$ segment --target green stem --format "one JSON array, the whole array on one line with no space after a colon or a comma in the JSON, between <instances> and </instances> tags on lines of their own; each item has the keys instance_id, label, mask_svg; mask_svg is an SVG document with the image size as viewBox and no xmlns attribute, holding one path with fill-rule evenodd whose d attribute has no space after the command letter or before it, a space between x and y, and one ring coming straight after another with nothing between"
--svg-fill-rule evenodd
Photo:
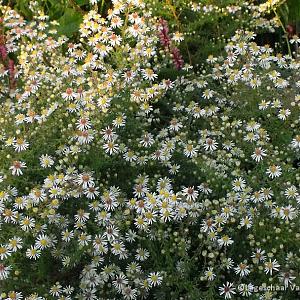
<instances>
[{"instance_id":1,"label":"green stem","mask_svg":"<svg viewBox=\"0 0 300 300\"><path fill-rule=\"evenodd\" d=\"M102 16L103 13L103 9L105 0L102 0L100 8L100 12Z\"/></svg>"},{"instance_id":2,"label":"green stem","mask_svg":"<svg viewBox=\"0 0 300 300\"><path fill-rule=\"evenodd\" d=\"M281 20L276 10L277 9L273 9L273 11L278 20L281 27L284 33L286 42L288 48L288 52L290 56L291 57L292 57L292 53L289 41L287 32L284 25Z\"/></svg>"},{"instance_id":3,"label":"green stem","mask_svg":"<svg viewBox=\"0 0 300 300\"><path fill-rule=\"evenodd\" d=\"M177 27L179 31L184 32L184 30L182 28L178 15L177 15L175 6L173 5L171 0L166 0L166 3L169 7L171 11L176 22ZM186 41L186 39L184 39L184 42L188 56L189 60L189 64L192 65L192 60L191 55L189 51L188 45Z\"/></svg>"},{"instance_id":4,"label":"green stem","mask_svg":"<svg viewBox=\"0 0 300 300\"><path fill-rule=\"evenodd\" d=\"M128 26L129 13L130 11L131 5L129 5L126 12L125 18L124 25L122 29L122 35L121 33L122 41L125 37L125 33Z\"/></svg>"},{"instance_id":5,"label":"green stem","mask_svg":"<svg viewBox=\"0 0 300 300\"><path fill-rule=\"evenodd\" d=\"M69 3L71 6L72 7L81 14L84 15L85 13L85 11L78 5L77 4L74 0L69 0Z\"/></svg>"}]
</instances>

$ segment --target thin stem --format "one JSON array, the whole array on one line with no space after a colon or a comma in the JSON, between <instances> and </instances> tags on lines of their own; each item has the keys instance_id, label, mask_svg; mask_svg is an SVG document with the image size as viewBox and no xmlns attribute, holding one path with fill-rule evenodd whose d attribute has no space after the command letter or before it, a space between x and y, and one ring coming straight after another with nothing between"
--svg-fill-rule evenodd
<instances>
[{"instance_id":1,"label":"thin stem","mask_svg":"<svg viewBox=\"0 0 300 300\"><path fill-rule=\"evenodd\" d=\"M129 13L130 11L131 5L129 5L126 12L125 18L124 25L122 29L122 35L121 33L122 40L124 39L126 30L128 26Z\"/></svg>"},{"instance_id":2,"label":"thin stem","mask_svg":"<svg viewBox=\"0 0 300 300\"><path fill-rule=\"evenodd\" d=\"M183 32L181 24L176 12L176 10L174 6L171 1L172 0L166 0L166 4L169 6L172 13L176 21L177 26L180 31ZM184 41L186 49L189 59L189 63L192 64L191 54L190 54L186 40L184 38Z\"/></svg>"},{"instance_id":3,"label":"thin stem","mask_svg":"<svg viewBox=\"0 0 300 300\"><path fill-rule=\"evenodd\" d=\"M273 8L273 11L275 15L278 20L281 27L284 33L285 38L288 49L288 52L291 57L292 57L292 53L288 37L288 34L283 23L282 22L276 10L276 9Z\"/></svg>"},{"instance_id":4,"label":"thin stem","mask_svg":"<svg viewBox=\"0 0 300 300\"><path fill-rule=\"evenodd\" d=\"M100 12L102 16L103 13L104 4L105 0L104 0L101 1Z\"/></svg>"},{"instance_id":5,"label":"thin stem","mask_svg":"<svg viewBox=\"0 0 300 300\"><path fill-rule=\"evenodd\" d=\"M74 9L83 15L85 14L85 11L78 5L77 4L74 0L69 0L69 4L74 7Z\"/></svg>"}]
</instances>

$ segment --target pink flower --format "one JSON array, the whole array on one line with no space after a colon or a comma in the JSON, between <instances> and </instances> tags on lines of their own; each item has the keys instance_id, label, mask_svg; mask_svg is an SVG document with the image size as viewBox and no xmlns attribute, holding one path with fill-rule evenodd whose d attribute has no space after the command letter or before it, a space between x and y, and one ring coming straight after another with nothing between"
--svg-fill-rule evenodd
<instances>
[{"instance_id":1,"label":"pink flower","mask_svg":"<svg viewBox=\"0 0 300 300\"><path fill-rule=\"evenodd\" d=\"M184 62L181 54L180 51L177 47L173 47L171 52L173 56L173 62L177 70L178 70L182 69Z\"/></svg>"},{"instance_id":2,"label":"pink flower","mask_svg":"<svg viewBox=\"0 0 300 300\"><path fill-rule=\"evenodd\" d=\"M169 29L167 21L161 18L159 21L160 25L160 29L159 34L160 42L164 48L170 51L172 55L172 59L175 66L177 70L180 70L183 66L184 62L181 54L179 49L177 47L173 46L172 47L171 39L169 35Z\"/></svg>"},{"instance_id":3,"label":"pink flower","mask_svg":"<svg viewBox=\"0 0 300 300\"><path fill-rule=\"evenodd\" d=\"M0 44L0 54L3 61L5 61L7 58L7 50L5 46L6 45Z\"/></svg>"},{"instance_id":4,"label":"pink flower","mask_svg":"<svg viewBox=\"0 0 300 300\"><path fill-rule=\"evenodd\" d=\"M168 24L167 21L161 18L159 22L161 26L159 34L160 41L162 45L166 48L169 48L171 41L171 40L168 34L169 32Z\"/></svg>"}]
</instances>

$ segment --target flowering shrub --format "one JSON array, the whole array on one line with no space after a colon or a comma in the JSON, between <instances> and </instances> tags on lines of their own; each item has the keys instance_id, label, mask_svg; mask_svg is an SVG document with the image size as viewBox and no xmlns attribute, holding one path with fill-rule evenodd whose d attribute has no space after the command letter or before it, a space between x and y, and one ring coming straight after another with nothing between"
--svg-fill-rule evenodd
<instances>
[{"instance_id":1,"label":"flowering shrub","mask_svg":"<svg viewBox=\"0 0 300 300\"><path fill-rule=\"evenodd\" d=\"M299 61L289 55L276 54L272 48L255 44L255 32L239 29L224 48L225 56L211 56L206 60L210 68L200 73L184 63L178 44L184 39L181 34L172 31L165 19L147 12L143 0L115 1L105 18L92 9L84 17L79 30L80 38L75 42L57 34L58 23L51 20L33 2L34 18L29 23L10 7L2 5L0 52L1 67L0 152L1 173L0 182L0 275L1 299L241 299L297 299L299 280L299 180L300 141L299 122L300 94ZM164 68L181 70L176 79L172 81L164 76ZM256 288L271 285L282 285L285 290L275 291ZM291 41L296 46L300 41L295 36Z\"/></svg>"}]
</instances>

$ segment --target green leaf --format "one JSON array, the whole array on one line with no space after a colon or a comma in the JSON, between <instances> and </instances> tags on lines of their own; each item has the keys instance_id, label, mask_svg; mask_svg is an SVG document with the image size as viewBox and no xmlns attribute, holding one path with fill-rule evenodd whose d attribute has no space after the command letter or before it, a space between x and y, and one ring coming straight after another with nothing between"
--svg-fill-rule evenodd
<instances>
[{"instance_id":1,"label":"green leaf","mask_svg":"<svg viewBox=\"0 0 300 300\"><path fill-rule=\"evenodd\" d=\"M48 14L51 20L55 20L59 19L63 15L66 8L64 3L60 0L46 0L45 3L44 7L46 14Z\"/></svg>"},{"instance_id":2,"label":"green leaf","mask_svg":"<svg viewBox=\"0 0 300 300\"><path fill-rule=\"evenodd\" d=\"M25 16L25 17L30 19L32 17L32 13L30 9L29 8L29 1L19 0L18 0L16 4L16 6L20 13Z\"/></svg>"},{"instance_id":3,"label":"green leaf","mask_svg":"<svg viewBox=\"0 0 300 300\"><path fill-rule=\"evenodd\" d=\"M85 5L89 3L89 0L77 0L75 1L77 5L81 6Z\"/></svg>"},{"instance_id":4,"label":"green leaf","mask_svg":"<svg viewBox=\"0 0 300 300\"><path fill-rule=\"evenodd\" d=\"M289 16L289 8L287 4L285 2L284 4L280 6L279 11L281 18L282 19L284 24L288 24Z\"/></svg>"},{"instance_id":5,"label":"green leaf","mask_svg":"<svg viewBox=\"0 0 300 300\"><path fill-rule=\"evenodd\" d=\"M287 4L289 7L289 20L293 22L299 22L300 20L300 1L298 0L288 0L287 3Z\"/></svg>"},{"instance_id":6,"label":"green leaf","mask_svg":"<svg viewBox=\"0 0 300 300\"><path fill-rule=\"evenodd\" d=\"M57 21L60 23L59 34L65 35L69 37L78 30L80 25L82 21L82 15L78 12L71 8L67 8L64 13L64 15Z\"/></svg>"}]
</instances>

